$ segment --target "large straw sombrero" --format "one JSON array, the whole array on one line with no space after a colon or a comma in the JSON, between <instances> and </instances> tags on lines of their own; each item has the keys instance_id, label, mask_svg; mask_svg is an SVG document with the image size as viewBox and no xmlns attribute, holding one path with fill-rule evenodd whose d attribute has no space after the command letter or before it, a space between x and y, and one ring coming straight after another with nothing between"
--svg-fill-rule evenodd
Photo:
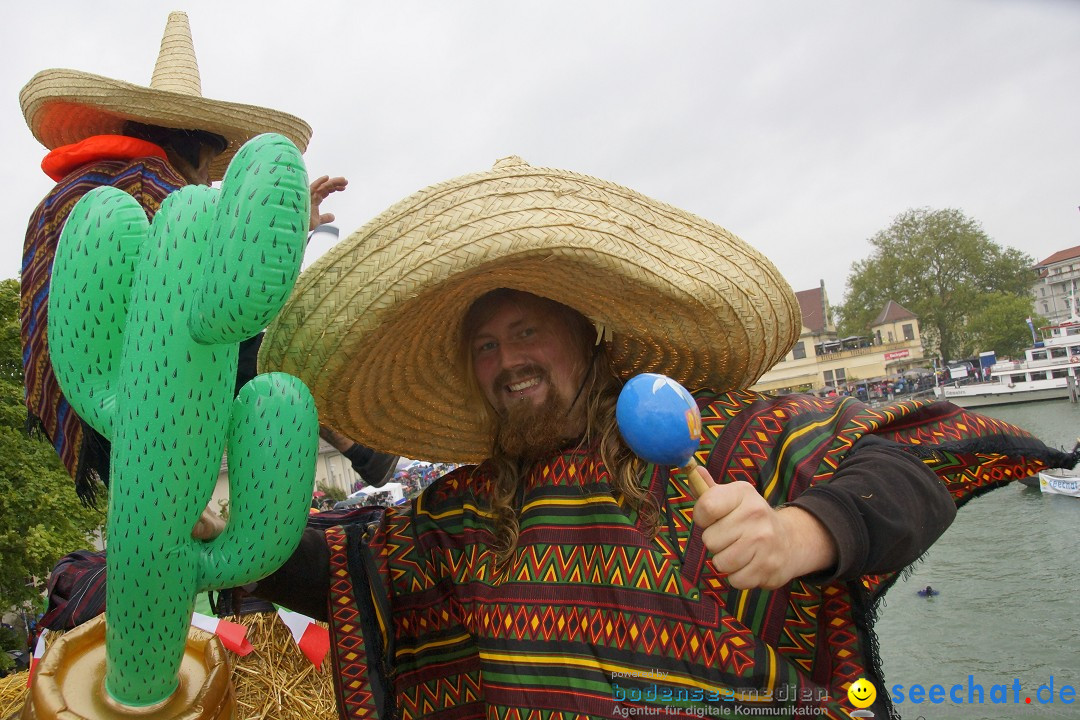
<instances>
[{"instance_id":1,"label":"large straw sombrero","mask_svg":"<svg viewBox=\"0 0 1080 720\"><path fill-rule=\"evenodd\" d=\"M20 91L20 103L27 123L36 138L50 150L96 135L119 133L127 120L170 128L209 131L225 137L229 144L211 165L211 180L221 180L229 161L243 143L262 132L277 132L289 138L301 151L305 151L312 130L301 118L271 109L204 98L187 16L179 11L169 15L150 86L146 87L70 69L49 69L37 73Z\"/></svg>"},{"instance_id":2,"label":"large straw sombrero","mask_svg":"<svg viewBox=\"0 0 1080 720\"><path fill-rule=\"evenodd\" d=\"M514 157L499 161L491 171L465 176L426 188L395 205L341 242L302 274L286 307L268 330L258 359L262 369L291 372L305 381L314 394L322 422L371 447L412 458L457 462L478 461L489 455L490 439L483 430L481 403L467 397L465 379L457 361L460 326L465 311L478 296L499 286L524 290L572 306L592 320L610 340L613 360L624 377L647 371L668 374L691 388L739 389L751 385L792 347L801 332L801 313L792 290L768 259L719 226L615 184L568 171L535 168Z\"/></svg>"}]
</instances>

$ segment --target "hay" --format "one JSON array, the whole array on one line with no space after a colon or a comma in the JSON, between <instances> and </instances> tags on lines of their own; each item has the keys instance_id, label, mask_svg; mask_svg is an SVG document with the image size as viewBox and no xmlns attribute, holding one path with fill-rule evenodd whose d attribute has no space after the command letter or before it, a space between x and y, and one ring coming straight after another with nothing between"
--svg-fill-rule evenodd
<instances>
[{"instance_id":1,"label":"hay","mask_svg":"<svg viewBox=\"0 0 1080 720\"><path fill-rule=\"evenodd\" d=\"M274 613L256 613L228 619L248 627L248 639L256 650L244 657L232 657L234 665L232 676L237 698L236 720L262 720L266 718L285 720L334 720L338 718L334 697L331 663L328 656L319 670L299 651L290 632Z\"/></svg>"},{"instance_id":2,"label":"hay","mask_svg":"<svg viewBox=\"0 0 1080 720\"><path fill-rule=\"evenodd\" d=\"M235 720L336 720L338 716L335 706L331 665L328 656L321 669L316 669L300 651L288 630L274 613L256 613L228 619L248 627L248 638L255 650L243 658L229 653L233 666L232 676L237 702ZM26 683L28 673L24 671L0 679L0 719L12 719L18 716L28 694Z\"/></svg>"},{"instance_id":3,"label":"hay","mask_svg":"<svg viewBox=\"0 0 1080 720\"><path fill-rule=\"evenodd\" d=\"M0 717L5 719L16 718L20 712L28 694L28 690L26 686L29 671L23 671L0 678Z\"/></svg>"}]
</instances>

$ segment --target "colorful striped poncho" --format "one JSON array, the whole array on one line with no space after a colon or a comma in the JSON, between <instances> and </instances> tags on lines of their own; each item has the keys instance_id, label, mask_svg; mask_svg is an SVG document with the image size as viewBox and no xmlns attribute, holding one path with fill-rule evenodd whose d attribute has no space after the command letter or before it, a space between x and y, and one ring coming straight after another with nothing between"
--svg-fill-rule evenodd
<instances>
[{"instance_id":1,"label":"colorful striped poncho","mask_svg":"<svg viewBox=\"0 0 1080 720\"><path fill-rule=\"evenodd\" d=\"M848 686L862 676L881 686L872 622L875 605L896 575L865 577L856 582L813 585L799 579L776 591L734 589L713 569L692 521L693 500L683 475L650 466L646 472L651 491L662 501L661 531L651 538L640 530L637 516L613 498L608 473L594 454L582 451L556 457L526 476L518 545L511 562L497 570L486 506L489 466L458 469L431 486L406 513L389 510L373 523L332 528L325 533L331 556L330 612L339 706L343 717L556 720L642 716L705 717L757 714L849 718ZM698 458L720 482L748 480L776 507L814 484L828 481L840 462L865 435L907 446L939 475L958 503L1045 467L1074 465L1077 456L1054 451L1015 427L941 403L904 402L877 411L850 399L840 401L801 396L778 398L743 392L699 397L703 418L703 439Z\"/></svg>"},{"instance_id":2,"label":"colorful striped poncho","mask_svg":"<svg viewBox=\"0 0 1080 720\"><path fill-rule=\"evenodd\" d=\"M59 388L50 360L47 336L47 317L51 272L57 244L65 221L74 205L89 191L99 186L112 186L131 194L152 218L167 195L188 183L165 160L158 157L142 157L135 159L99 160L83 165L63 178L37 207L29 221L23 253L21 277L21 338L29 430L41 430L54 446L61 460L75 481L77 492L84 502L93 503L95 475L107 482L109 462L108 442L78 417Z\"/></svg>"}]
</instances>

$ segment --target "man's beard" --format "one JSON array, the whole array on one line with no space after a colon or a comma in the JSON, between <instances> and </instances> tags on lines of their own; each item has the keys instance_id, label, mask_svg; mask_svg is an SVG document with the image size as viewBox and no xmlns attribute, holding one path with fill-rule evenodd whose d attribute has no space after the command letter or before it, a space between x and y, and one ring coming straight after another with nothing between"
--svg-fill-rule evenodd
<instances>
[{"instance_id":1,"label":"man's beard","mask_svg":"<svg viewBox=\"0 0 1080 720\"><path fill-rule=\"evenodd\" d=\"M529 401L508 401L499 417L495 435L495 451L514 460L535 461L553 454L562 448L568 440L562 436L569 424L567 403L558 396L549 382L549 390L542 402L537 405ZM549 376L545 373L541 373L546 381ZM500 387L507 383L496 382Z\"/></svg>"}]
</instances>

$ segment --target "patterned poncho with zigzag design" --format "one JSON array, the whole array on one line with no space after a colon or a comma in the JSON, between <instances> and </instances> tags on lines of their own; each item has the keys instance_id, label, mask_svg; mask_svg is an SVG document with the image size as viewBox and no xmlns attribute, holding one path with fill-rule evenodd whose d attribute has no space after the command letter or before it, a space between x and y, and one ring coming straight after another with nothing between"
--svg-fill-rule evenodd
<instances>
[{"instance_id":1,"label":"patterned poncho with zigzag design","mask_svg":"<svg viewBox=\"0 0 1080 720\"><path fill-rule=\"evenodd\" d=\"M327 530L331 556L330 611L339 706L344 717L542 720L658 714L668 717L701 717L740 705L776 716L850 717L847 687L860 676L879 677L871 625L872 608L895 576L864 577L858 582L814 585L798 580L776 591L732 589L708 561L692 519L693 498L681 473L648 467L645 475L656 498L663 498L660 533L643 534L637 515L613 498L608 473L593 452L569 452L534 470L525 479L518 546L510 562L496 569L486 498L491 475L488 466L461 468L436 482L405 512L389 510L376 522ZM813 483L826 482L859 440L869 434L908 447L940 476L958 503L1049 466L1071 465L1075 457L1050 449L1016 427L942 403L906 402L875 410L849 399L839 401L803 396L772 397L742 392L698 397L703 417L703 439L697 457L719 481L748 480L774 507L797 496Z\"/></svg>"}]
</instances>

